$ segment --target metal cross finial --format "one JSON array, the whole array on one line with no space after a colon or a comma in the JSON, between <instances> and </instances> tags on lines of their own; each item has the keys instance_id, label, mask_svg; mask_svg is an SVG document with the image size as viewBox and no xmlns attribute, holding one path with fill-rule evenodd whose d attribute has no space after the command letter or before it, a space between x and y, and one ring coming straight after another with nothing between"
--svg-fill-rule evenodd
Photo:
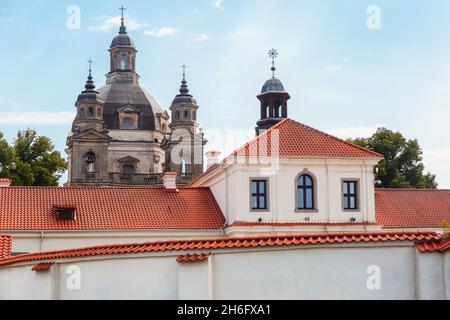
<instances>
[{"instance_id":1,"label":"metal cross finial","mask_svg":"<svg viewBox=\"0 0 450 320\"><path fill-rule=\"evenodd\" d=\"M186 73L186 69L187 67L184 63L181 67L183 70L183 81L185 81Z\"/></svg>"},{"instance_id":2,"label":"metal cross finial","mask_svg":"<svg viewBox=\"0 0 450 320\"><path fill-rule=\"evenodd\" d=\"M127 9L123 7L125 6L122 5L121 8L118 9L121 10L122 22L124 19L124 11Z\"/></svg>"},{"instance_id":3,"label":"metal cross finial","mask_svg":"<svg viewBox=\"0 0 450 320\"><path fill-rule=\"evenodd\" d=\"M272 66L271 70L273 73L273 78L275 78L275 70L276 72L275 64L275 57L276 59L278 55L278 51L275 49L271 49L269 52L269 57L272 58Z\"/></svg>"},{"instance_id":4,"label":"metal cross finial","mask_svg":"<svg viewBox=\"0 0 450 320\"><path fill-rule=\"evenodd\" d=\"M93 62L91 58L88 62L89 64L89 75L91 75L92 71L92 66Z\"/></svg>"}]
</instances>

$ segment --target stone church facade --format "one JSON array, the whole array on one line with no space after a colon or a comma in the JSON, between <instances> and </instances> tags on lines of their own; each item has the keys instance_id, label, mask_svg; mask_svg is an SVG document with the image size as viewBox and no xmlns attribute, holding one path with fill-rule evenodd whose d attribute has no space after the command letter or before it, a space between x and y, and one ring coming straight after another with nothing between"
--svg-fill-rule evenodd
<instances>
[{"instance_id":1,"label":"stone church facade","mask_svg":"<svg viewBox=\"0 0 450 320\"><path fill-rule=\"evenodd\" d=\"M197 121L198 104L189 91L184 74L179 94L175 98L170 108L171 116L139 83L139 76L136 71L136 63L137 49L132 39L128 34L122 17L122 23L118 34L114 38L109 49L110 57L110 71L106 77L106 85L96 89L90 69L85 88L76 101L77 114L67 141L67 151L69 164L68 185L161 185L163 172L178 172L178 184L185 185L203 173L203 155L206 142Z\"/></svg>"}]
</instances>

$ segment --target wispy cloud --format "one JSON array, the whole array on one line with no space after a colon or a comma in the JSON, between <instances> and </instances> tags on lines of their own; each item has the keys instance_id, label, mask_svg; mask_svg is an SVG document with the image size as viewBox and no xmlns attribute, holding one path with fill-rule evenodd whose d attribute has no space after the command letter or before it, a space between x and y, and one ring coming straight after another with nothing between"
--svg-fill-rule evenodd
<instances>
[{"instance_id":1,"label":"wispy cloud","mask_svg":"<svg viewBox=\"0 0 450 320\"><path fill-rule=\"evenodd\" d=\"M178 30L173 28L167 27L161 27L160 29L148 30L144 32L145 34L146 35L154 37L159 37L157 38L163 37L175 35L178 31Z\"/></svg>"},{"instance_id":2,"label":"wispy cloud","mask_svg":"<svg viewBox=\"0 0 450 320\"><path fill-rule=\"evenodd\" d=\"M121 24L121 16L114 16L116 17L111 17L104 20L100 25L92 26L88 28L88 31L95 32L107 32L112 29L114 28L118 28ZM139 20L133 18L127 17L126 19L126 23L127 29L132 30L138 30L146 27L147 23L139 21Z\"/></svg>"},{"instance_id":3,"label":"wispy cloud","mask_svg":"<svg viewBox=\"0 0 450 320\"><path fill-rule=\"evenodd\" d=\"M337 129L332 129L327 131L329 134L342 139L357 138L366 138L370 137L376 132L378 128L382 127L386 127L382 124L374 126L353 127Z\"/></svg>"},{"instance_id":4,"label":"wispy cloud","mask_svg":"<svg viewBox=\"0 0 450 320\"><path fill-rule=\"evenodd\" d=\"M213 0L212 3L213 7L217 9L224 10L223 1L224 0Z\"/></svg>"},{"instance_id":5,"label":"wispy cloud","mask_svg":"<svg viewBox=\"0 0 450 320\"><path fill-rule=\"evenodd\" d=\"M193 39L197 42L203 42L209 40L209 36L207 34L203 33L201 34L199 34Z\"/></svg>"},{"instance_id":6,"label":"wispy cloud","mask_svg":"<svg viewBox=\"0 0 450 320\"><path fill-rule=\"evenodd\" d=\"M65 125L71 124L75 117L75 112L2 112L0 115L0 124L9 125Z\"/></svg>"}]
</instances>

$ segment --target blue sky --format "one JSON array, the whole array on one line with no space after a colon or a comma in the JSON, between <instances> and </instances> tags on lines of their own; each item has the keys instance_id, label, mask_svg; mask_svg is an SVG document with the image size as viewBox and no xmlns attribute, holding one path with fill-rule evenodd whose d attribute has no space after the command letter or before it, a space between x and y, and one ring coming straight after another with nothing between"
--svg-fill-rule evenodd
<instances>
[{"instance_id":1,"label":"blue sky","mask_svg":"<svg viewBox=\"0 0 450 320\"><path fill-rule=\"evenodd\" d=\"M103 85L109 65L108 47L118 28L119 7L124 3L128 30L139 50L137 65L141 84L167 109L179 87L181 64L186 63L190 88L201 106L200 116L206 134L214 136L214 132L229 130L246 130L250 136L259 117L256 96L265 80L271 76L267 51L272 48L278 49L277 74L292 97L289 104L289 117L341 137L369 135L380 125L400 131L410 138L418 138L424 150L427 169L437 174L441 188L450 188L450 124L450 6L450 2L435 0L344 0L340 1L326 0L309 1L289 0L268 1L258 0L124 1L101 1L3 0L0 5L0 38L3 43L0 52L3 75L0 79L0 129L10 141L19 129L35 128L42 134L50 136L59 150L63 151L74 110L74 103L85 82L88 58L93 58L96 85ZM381 11L381 30L369 30L367 26L367 7L375 4ZM81 15L81 29L67 29L68 8L72 5L79 6ZM212 137L211 149L219 143ZM223 146L226 152L233 146ZM243 140L242 133L237 140Z\"/></svg>"}]
</instances>

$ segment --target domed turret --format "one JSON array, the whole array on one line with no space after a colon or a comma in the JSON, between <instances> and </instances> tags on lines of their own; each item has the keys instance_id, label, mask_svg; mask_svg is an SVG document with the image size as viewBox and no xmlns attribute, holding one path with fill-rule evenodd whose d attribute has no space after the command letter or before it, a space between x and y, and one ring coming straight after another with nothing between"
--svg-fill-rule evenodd
<instances>
[{"instance_id":1,"label":"domed turret","mask_svg":"<svg viewBox=\"0 0 450 320\"><path fill-rule=\"evenodd\" d=\"M92 61L90 60L89 74L85 86L85 90L81 92L76 102L77 114L76 118L73 124L72 132L81 132L85 130L92 129L100 132L104 130L103 113L104 102L99 94L95 89L95 85L93 80L91 67Z\"/></svg>"},{"instance_id":2,"label":"domed turret","mask_svg":"<svg viewBox=\"0 0 450 320\"><path fill-rule=\"evenodd\" d=\"M175 130L181 128L186 129L190 131L194 134L196 133L198 127L197 118L197 112L199 108L197 102L189 92L189 89L187 84L185 70L186 66L183 66L183 77L179 93L175 98L172 103L170 109L172 113L172 121L170 125L171 130Z\"/></svg>"},{"instance_id":3,"label":"domed turret","mask_svg":"<svg viewBox=\"0 0 450 320\"><path fill-rule=\"evenodd\" d=\"M272 78L266 81L263 86L261 93L257 97L261 103L261 119L258 121L256 131L257 135L270 128L282 120L288 117L287 102L290 98L289 92L286 92L281 80L275 77L275 59L279 53L273 48L269 53L269 55L272 59L272 66L271 70L273 74Z\"/></svg>"}]
</instances>

